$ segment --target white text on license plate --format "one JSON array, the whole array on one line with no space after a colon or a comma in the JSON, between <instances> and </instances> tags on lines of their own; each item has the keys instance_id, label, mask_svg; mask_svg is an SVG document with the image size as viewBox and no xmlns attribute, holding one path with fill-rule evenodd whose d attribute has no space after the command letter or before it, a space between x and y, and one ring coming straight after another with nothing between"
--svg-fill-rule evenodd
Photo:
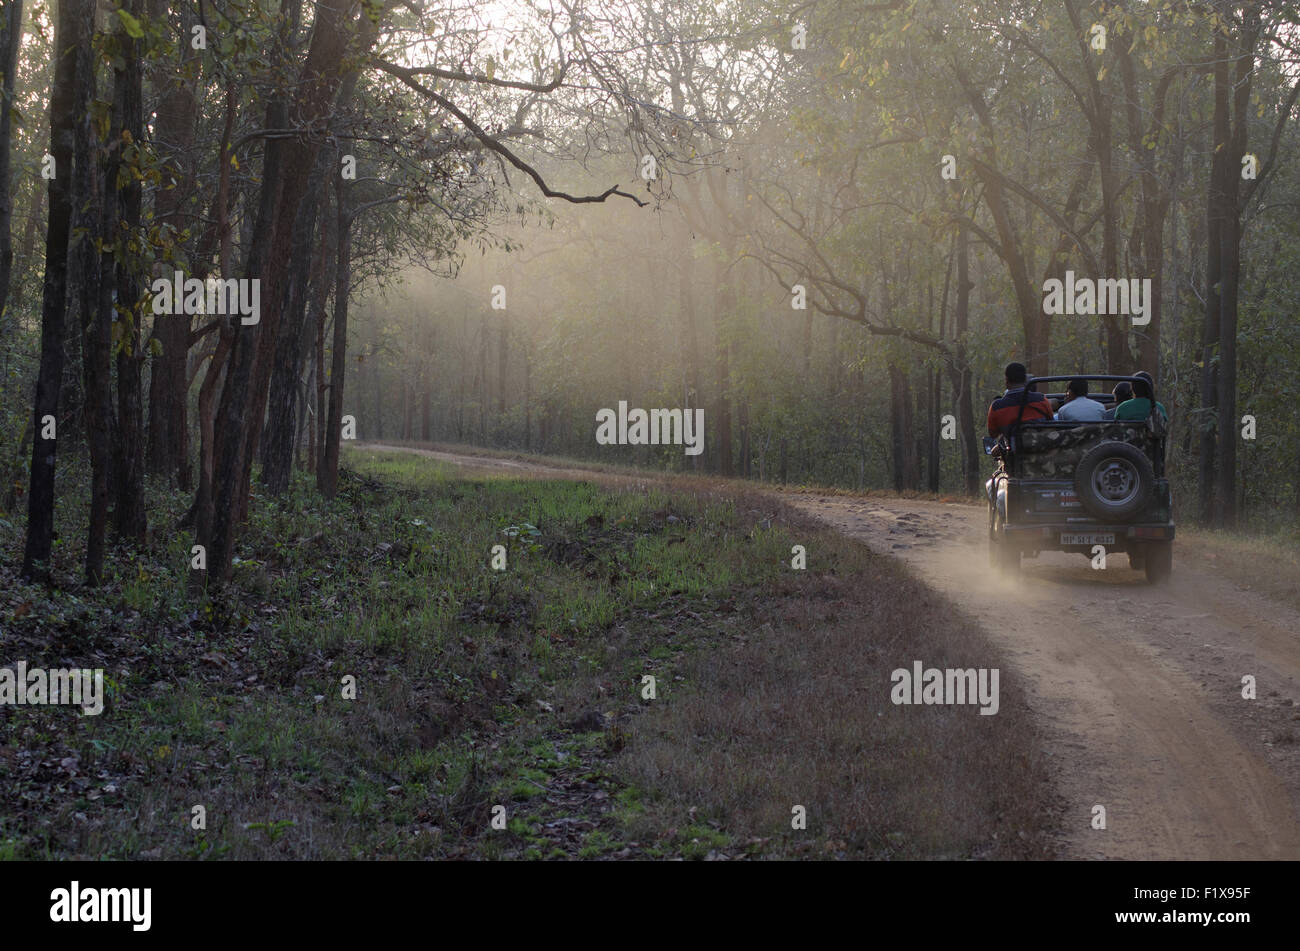
<instances>
[{"instance_id":1,"label":"white text on license plate","mask_svg":"<svg viewBox=\"0 0 1300 951\"><path fill-rule=\"evenodd\" d=\"M1115 545L1115 537L1114 533L1062 533L1060 537L1060 545Z\"/></svg>"}]
</instances>

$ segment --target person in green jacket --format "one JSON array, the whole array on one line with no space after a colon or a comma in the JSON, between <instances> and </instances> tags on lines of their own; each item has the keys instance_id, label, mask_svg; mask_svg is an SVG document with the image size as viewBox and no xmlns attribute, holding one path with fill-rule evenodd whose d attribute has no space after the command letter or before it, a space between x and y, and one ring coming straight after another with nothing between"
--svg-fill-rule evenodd
<instances>
[{"instance_id":1,"label":"person in green jacket","mask_svg":"<svg viewBox=\"0 0 1300 951\"><path fill-rule=\"evenodd\" d=\"M1134 375L1139 378L1133 382L1134 397L1118 405L1115 412L1115 420L1133 420L1140 421L1145 420L1151 411L1152 381L1151 375L1143 370ZM1168 414L1164 406L1156 401L1155 406L1163 421L1167 423L1168 419Z\"/></svg>"}]
</instances>

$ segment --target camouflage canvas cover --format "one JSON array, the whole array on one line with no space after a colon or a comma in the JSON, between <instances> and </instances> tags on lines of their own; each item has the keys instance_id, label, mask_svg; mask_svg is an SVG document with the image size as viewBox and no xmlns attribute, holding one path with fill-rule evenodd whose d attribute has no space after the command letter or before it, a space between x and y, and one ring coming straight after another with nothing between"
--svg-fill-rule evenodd
<instances>
[{"instance_id":1,"label":"camouflage canvas cover","mask_svg":"<svg viewBox=\"0 0 1300 951\"><path fill-rule=\"evenodd\" d=\"M1016 437L1016 474L1022 478L1072 479L1079 462L1087 451L1102 441L1120 441L1132 444L1153 459L1159 451L1157 438L1144 422L1125 422L1085 423L1068 427L1027 425L1022 427Z\"/></svg>"}]
</instances>

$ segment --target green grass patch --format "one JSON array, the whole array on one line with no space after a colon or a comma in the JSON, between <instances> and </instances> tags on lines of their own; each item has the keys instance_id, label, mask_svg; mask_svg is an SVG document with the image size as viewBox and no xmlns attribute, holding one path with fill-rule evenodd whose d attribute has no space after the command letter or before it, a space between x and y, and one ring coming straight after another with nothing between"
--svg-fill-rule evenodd
<instances>
[{"instance_id":1,"label":"green grass patch","mask_svg":"<svg viewBox=\"0 0 1300 951\"><path fill-rule=\"evenodd\" d=\"M339 495L328 502L301 476L281 500L256 494L238 544L231 586L212 597L188 589L190 533L172 530L188 500L153 486L150 542L111 559L107 584L86 590L77 581L82 550L66 541L56 549L52 590L17 582L22 524L0 526L0 609L7 635L0 663L93 666L106 656L111 697L100 718L58 708L29 708L0 717L0 742L21 754L0 759L0 789L15 806L0 821L0 858L398 858L476 855L550 857L600 849L631 804L607 795L620 787L609 766L626 739L617 731L565 726L588 707L603 716L639 702L638 670L667 661L707 630L686 620L781 572L791 540L779 531L749 532L728 498L691 496L654 485L620 491L585 482L466 478L448 466L410 454L348 452ZM523 821L517 813L526 804L548 822L600 802L600 836L566 834L567 826ZM80 538L85 511L73 504L59 509L60 539ZM507 807L514 841L491 829L491 806ZM505 548L506 571L491 568L495 545ZM64 763L61 769L31 767L30 762ZM343 698L347 680L355 683L355 699Z\"/></svg>"}]
</instances>

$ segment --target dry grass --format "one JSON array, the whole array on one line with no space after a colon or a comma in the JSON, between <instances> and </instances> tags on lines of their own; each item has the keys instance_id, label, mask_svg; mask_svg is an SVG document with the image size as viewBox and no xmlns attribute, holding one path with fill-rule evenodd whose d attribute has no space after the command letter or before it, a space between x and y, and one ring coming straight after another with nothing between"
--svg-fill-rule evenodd
<instances>
[{"instance_id":1,"label":"dry grass","mask_svg":"<svg viewBox=\"0 0 1300 951\"><path fill-rule=\"evenodd\" d=\"M1187 561L1201 568L1211 569L1247 589L1259 592L1300 610L1300 539L1251 535L1204 529L1187 528L1180 526L1175 544L1175 559Z\"/></svg>"},{"instance_id":2,"label":"dry grass","mask_svg":"<svg viewBox=\"0 0 1300 951\"><path fill-rule=\"evenodd\" d=\"M681 671L685 681L641 721L620 766L633 783L663 794L642 820L644 834L675 827L695 833L714 827L727 830L732 846L762 839L764 854L883 858L1042 858L1051 855L1052 796L1040 742L1013 674L969 619L887 559L786 513L812 554L807 572L789 572L783 581L744 605L725 646L692 654ZM1001 711L982 717L976 707L896 706L890 701L890 671L919 659L928 667L1001 667ZM791 830L794 805L807 807L808 831Z\"/></svg>"}]
</instances>

